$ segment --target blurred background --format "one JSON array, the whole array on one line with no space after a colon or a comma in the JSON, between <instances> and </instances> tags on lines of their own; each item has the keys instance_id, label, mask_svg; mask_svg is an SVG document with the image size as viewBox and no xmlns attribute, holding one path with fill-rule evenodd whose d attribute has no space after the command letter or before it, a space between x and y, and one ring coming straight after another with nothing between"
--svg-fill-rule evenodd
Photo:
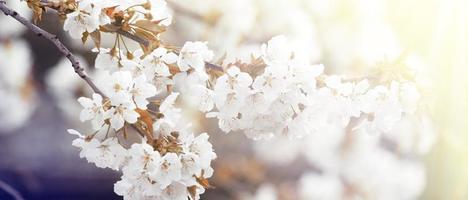
<instances>
[{"instance_id":1,"label":"blurred background","mask_svg":"<svg viewBox=\"0 0 468 200\"><path fill-rule=\"evenodd\" d=\"M217 59L226 55L226 59L246 58L264 42L277 35L286 35L297 51L307 55L311 62L324 64L328 74L345 74L350 77L370 77L375 70L390 69L402 73L408 70L412 72L421 94L421 104L415 115L403 117L390 133L378 135L361 134L343 135L341 130L333 130L296 141L280 138L269 141L253 141L240 134L224 134L216 128L216 122L204 119L200 113L187 113L199 120L194 129L208 132L218 157L214 164L215 174L211 181L216 189L207 190L202 199L243 199L247 200L310 199L468 199L468 1L464 0L167 0L174 14L173 22L163 39L180 47L185 41L198 40L208 41L209 47L215 51ZM44 40L27 31L17 22L0 14L0 199L9 199L16 194L28 199L120 199L113 192L113 183L119 179L119 173L98 168L79 158L78 150L70 145L74 137L66 133L67 127L82 130L90 129L89 124L79 122L80 105L75 101L78 97L91 94L88 87L74 74L70 65L49 41ZM91 44L82 45L62 31L61 22L52 14L46 14L38 25L57 35L83 60L92 75L95 56ZM7 0L7 4L25 16L32 17L24 3L17 0Z\"/></svg>"}]
</instances>

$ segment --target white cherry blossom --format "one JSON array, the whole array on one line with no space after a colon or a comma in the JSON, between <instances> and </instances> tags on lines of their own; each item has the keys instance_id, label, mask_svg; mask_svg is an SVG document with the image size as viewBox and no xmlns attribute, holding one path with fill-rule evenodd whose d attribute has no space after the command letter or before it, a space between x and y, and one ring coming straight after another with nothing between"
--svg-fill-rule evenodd
<instances>
[{"instance_id":1,"label":"white cherry blossom","mask_svg":"<svg viewBox=\"0 0 468 200\"><path fill-rule=\"evenodd\" d=\"M112 101L112 106L114 106L109 109L110 117L110 121L112 128L118 130L122 128L124 126L125 122L127 122L131 124L136 123L139 116L139 114L135 111L136 107L134 103L126 100L124 99L120 99Z\"/></svg>"},{"instance_id":2,"label":"white cherry blossom","mask_svg":"<svg viewBox=\"0 0 468 200\"><path fill-rule=\"evenodd\" d=\"M147 104L149 103L147 99L156 95L156 89L153 85L148 83L145 75L140 75L134 79L134 84L131 90L130 89L130 93L133 97L133 99L137 107L141 109L146 109Z\"/></svg>"},{"instance_id":3,"label":"white cherry blossom","mask_svg":"<svg viewBox=\"0 0 468 200\"><path fill-rule=\"evenodd\" d=\"M132 96L130 92L131 88L133 87L134 81L132 76L130 72L126 71L118 71L111 74L107 74L100 80L101 86L102 89L105 95L109 97L109 98L114 105L118 103L115 102L120 102L131 101Z\"/></svg>"},{"instance_id":4,"label":"white cherry blossom","mask_svg":"<svg viewBox=\"0 0 468 200\"><path fill-rule=\"evenodd\" d=\"M110 50L108 49L100 49L98 55L96 56L95 63L95 67L98 69L108 70L112 72L117 71L121 68L121 65L119 61L119 57L125 57L122 55L111 55ZM121 54L120 51L115 51L119 54Z\"/></svg>"},{"instance_id":5,"label":"white cherry blossom","mask_svg":"<svg viewBox=\"0 0 468 200\"><path fill-rule=\"evenodd\" d=\"M167 6L167 2L164 0L151 0L151 5L150 12L153 18L153 20L158 21L160 21L161 25L168 26L172 23L172 14L170 10Z\"/></svg>"},{"instance_id":6,"label":"white cherry blossom","mask_svg":"<svg viewBox=\"0 0 468 200\"><path fill-rule=\"evenodd\" d=\"M140 62L138 66L144 75L145 74L150 82L152 82L156 86L158 93L166 90L167 85L170 85L172 82L169 76L171 76L168 65L176 63L178 58L176 54L172 52L168 52L168 50L163 47L159 47L152 52L148 55L146 55ZM139 57L142 52L138 51L134 53L136 57Z\"/></svg>"},{"instance_id":7,"label":"white cherry blossom","mask_svg":"<svg viewBox=\"0 0 468 200\"><path fill-rule=\"evenodd\" d=\"M209 61L213 58L214 54L211 50L208 49L207 44L206 42L190 42L190 41L185 43L181 50L179 54L179 58L177 62L177 64L179 67L181 71L186 71L190 69L191 68L196 70L197 71L204 71L205 61Z\"/></svg>"},{"instance_id":8,"label":"white cherry blossom","mask_svg":"<svg viewBox=\"0 0 468 200\"><path fill-rule=\"evenodd\" d=\"M155 172L150 172L151 177L153 177L159 184L161 188L162 189L164 189L168 186L173 182L178 181L181 179L181 173L182 165L180 161L180 159L177 154L173 153L168 153L162 157L162 162L161 160L160 168L154 173Z\"/></svg>"},{"instance_id":9,"label":"white cherry blossom","mask_svg":"<svg viewBox=\"0 0 468 200\"><path fill-rule=\"evenodd\" d=\"M159 152L153 150L153 147L144 142L140 144L133 144L129 150L128 149L130 158L128 165L123 169L126 170L127 174L133 174L131 173L139 174L148 171L154 173L158 172L159 165L161 164L161 157Z\"/></svg>"},{"instance_id":10,"label":"white cherry blossom","mask_svg":"<svg viewBox=\"0 0 468 200\"><path fill-rule=\"evenodd\" d=\"M80 114L80 120L82 121L86 121L91 120L93 127L95 130L99 130L102 126L103 125L105 120L109 118L109 114L105 109L103 104L103 100L101 95L94 93L91 99L84 97L79 97L78 102L82 105L83 109Z\"/></svg>"},{"instance_id":11,"label":"white cherry blossom","mask_svg":"<svg viewBox=\"0 0 468 200\"><path fill-rule=\"evenodd\" d=\"M70 36L75 39L80 39L85 31L90 33L98 29L100 25L108 24L110 20L107 16L103 15L101 9L103 8L99 5L90 0L83 0L76 2L78 6L76 10L66 15L66 19L63 26L64 30L69 32Z\"/></svg>"},{"instance_id":12,"label":"white cherry blossom","mask_svg":"<svg viewBox=\"0 0 468 200\"><path fill-rule=\"evenodd\" d=\"M73 141L73 145L81 149L80 156L82 158L86 158L89 162L94 163L97 167L104 168L110 168L116 170L120 168L124 161L126 156L126 151L118 142L116 137L108 138L101 142L97 139L93 137L92 139L85 138L78 132L71 129L67 131L71 134L77 135L81 136Z\"/></svg>"},{"instance_id":13,"label":"white cherry blossom","mask_svg":"<svg viewBox=\"0 0 468 200\"><path fill-rule=\"evenodd\" d=\"M287 44L287 39L285 36L281 35L282 36L277 36L270 39L267 44L263 44L261 47L262 52L265 62L270 65L281 64L279 65L285 64L292 58L293 54L292 55L292 50Z\"/></svg>"},{"instance_id":14,"label":"white cherry blossom","mask_svg":"<svg viewBox=\"0 0 468 200\"><path fill-rule=\"evenodd\" d=\"M199 159L197 163L199 164L201 168L205 169L210 167L210 162L216 158L217 157L215 153L213 151L212 145L208 140L209 137L207 133L202 133L193 139L193 141L187 140L191 143L188 148L191 153L193 153L198 156L198 160Z\"/></svg>"},{"instance_id":15,"label":"white cherry blossom","mask_svg":"<svg viewBox=\"0 0 468 200\"><path fill-rule=\"evenodd\" d=\"M176 182L175 182L170 185L166 187L166 188L162 193L162 200L185 200L189 197L187 197L188 190L187 192L187 187L183 184Z\"/></svg>"}]
</instances>

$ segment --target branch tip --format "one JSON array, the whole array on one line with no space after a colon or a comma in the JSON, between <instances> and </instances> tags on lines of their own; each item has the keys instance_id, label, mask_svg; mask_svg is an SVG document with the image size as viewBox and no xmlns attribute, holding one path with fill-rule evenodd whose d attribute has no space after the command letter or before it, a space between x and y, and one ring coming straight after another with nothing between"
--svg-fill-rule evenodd
<instances>
[{"instance_id":1,"label":"branch tip","mask_svg":"<svg viewBox=\"0 0 468 200\"><path fill-rule=\"evenodd\" d=\"M38 36L41 37L41 36L45 38L54 44L59 51L71 62L75 72L92 88L94 92L99 94L104 97L105 96L97 87L92 81L84 72L84 68L82 68L78 60L64 44L59 40L57 35L52 34L39 27L20 15L14 10L10 8L6 5L6 1L0 0L0 9L5 15L10 16L25 26L33 32Z\"/></svg>"}]
</instances>

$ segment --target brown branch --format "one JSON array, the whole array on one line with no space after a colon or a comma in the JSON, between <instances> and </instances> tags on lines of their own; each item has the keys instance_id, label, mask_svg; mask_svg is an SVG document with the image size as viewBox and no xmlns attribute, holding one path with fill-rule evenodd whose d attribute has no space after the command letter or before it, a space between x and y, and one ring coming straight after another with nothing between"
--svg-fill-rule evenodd
<instances>
[{"instance_id":1,"label":"brown branch","mask_svg":"<svg viewBox=\"0 0 468 200\"><path fill-rule=\"evenodd\" d=\"M37 36L42 37L52 42L63 55L71 62L75 72L77 74L91 87L93 91L99 94L104 97L105 96L85 73L78 60L64 44L60 41L56 35L50 33L35 25L25 18L21 16L15 11L6 6L6 2L4 0L0 0L0 9L5 15L10 16L16 20L21 23L37 35Z\"/></svg>"}]
</instances>

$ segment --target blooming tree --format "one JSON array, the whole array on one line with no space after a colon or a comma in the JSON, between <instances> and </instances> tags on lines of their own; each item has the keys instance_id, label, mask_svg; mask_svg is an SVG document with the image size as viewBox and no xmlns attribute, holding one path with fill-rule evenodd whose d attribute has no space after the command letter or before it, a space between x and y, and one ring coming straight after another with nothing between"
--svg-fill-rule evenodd
<instances>
[{"instance_id":1,"label":"blooming tree","mask_svg":"<svg viewBox=\"0 0 468 200\"><path fill-rule=\"evenodd\" d=\"M187 102L210 118L216 118L220 129L226 133L242 132L249 138L256 140L285 136L294 139L333 129L340 129L347 133L358 132L387 133L403 116L413 113L418 106L419 94L415 85L408 74L393 73L381 73L371 79L350 79L344 76L324 74L324 65L312 64L291 46L285 36L277 36L262 45L259 56L252 54L250 61L240 60L229 61L221 59L214 62L214 52L209 49L206 41L188 41L180 48L164 42L160 37L171 23L171 12L164 0L137 0L127 1L105 0L26 0L27 5L34 11L34 21L40 20L43 12L52 11L63 20L63 28L72 38L93 41L97 54L94 67L103 75L91 78L87 75L78 58L63 45L55 35L49 33L30 22L8 7L4 1L0 1L0 9L23 24L36 34L53 42L72 64L74 70L93 90L91 97L80 97L78 101L82 107L79 120L92 122L93 132L83 134L75 130L67 130L76 137L72 144L81 149L80 156L100 168L108 168L122 172L121 180L115 183L114 192L126 199L199 199L204 190L212 187L207 180L214 174L210 163L216 158L208 133L194 134L191 130L191 121L182 117L184 111L180 106L181 101ZM108 46L101 44L102 34L111 34L115 37L113 45ZM128 48L129 38L140 46L136 49Z\"/></svg>"}]
</instances>

